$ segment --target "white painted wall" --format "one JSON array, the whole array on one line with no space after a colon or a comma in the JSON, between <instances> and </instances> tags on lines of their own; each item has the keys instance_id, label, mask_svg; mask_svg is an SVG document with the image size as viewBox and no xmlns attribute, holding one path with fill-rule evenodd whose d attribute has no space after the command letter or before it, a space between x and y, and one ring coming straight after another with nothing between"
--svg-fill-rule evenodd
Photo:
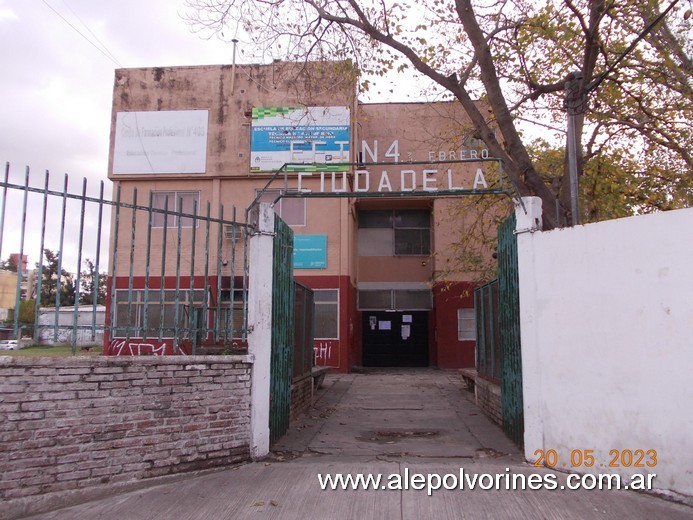
<instances>
[{"instance_id":1,"label":"white painted wall","mask_svg":"<svg viewBox=\"0 0 693 520\"><path fill-rule=\"evenodd\" d=\"M270 386L271 344L273 257L274 212L269 204L259 204L258 233L250 238L249 255L248 320L248 345L249 353L254 359L251 377L251 426L250 453L253 459L260 459L269 453L270 443L269 417L270 413Z\"/></svg>"},{"instance_id":2,"label":"white painted wall","mask_svg":"<svg viewBox=\"0 0 693 520\"><path fill-rule=\"evenodd\" d=\"M106 307L102 305L97 305L95 313L92 305L80 305L77 312L77 326L84 327L73 331L74 307L62 307L58 309L57 330L57 337L55 329L55 308L40 307L38 322L41 327L39 331L38 342L44 345L66 345L72 343L72 337L74 332L77 346L96 345L103 344L103 340L105 323ZM95 317L95 327L93 340L91 327L93 317Z\"/></svg>"},{"instance_id":3,"label":"white painted wall","mask_svg":"<svg viewBox=\"0 0 693 520\"><path fill-rule=\"evenodd\" d=\"M560 466L571 469L572 450L593 450L595 466L573 468L580 473L617 473L627 476L637 473L655 473L654 487L693 496L693 208L543 232L518 234L525 428L525 456L530 462L537 459L537 450L556 450ZM656 466L608 468L614 450L644 450L643 463L652 462L647 450L657 450Z\"/></svg>"}]
</instances>

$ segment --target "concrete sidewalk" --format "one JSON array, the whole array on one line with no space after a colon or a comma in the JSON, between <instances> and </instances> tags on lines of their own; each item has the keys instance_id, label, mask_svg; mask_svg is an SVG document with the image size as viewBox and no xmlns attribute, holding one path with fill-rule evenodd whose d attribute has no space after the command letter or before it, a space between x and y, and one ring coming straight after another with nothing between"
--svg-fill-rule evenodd
<instances>
[{"instance_id":1,"label":"concrete sidewalk","mask_svg":"<svg viewBox=\"0 0 693 520\"><path fill-rule=\"evenodd\" d=\"M477 409L456 372L431 370L398 370L328 376L314 409L295 423L267 460L218 471L191 475L161 485L142 485L142 489L32 517L36 519L244 519L248 518L309 519L532 518L571 519L612 519L693 518L693 508L631 491L505 490L436 490L429 497L426 490L320 490L318 475L342 473L382 475L384 485L390 475L434 474L459 476L461 468L469 476L482 473L506 475L523 474L557 475L558 486L565 483L566 476L524 464L519 450Z\"/></svg>"}]
</instances>

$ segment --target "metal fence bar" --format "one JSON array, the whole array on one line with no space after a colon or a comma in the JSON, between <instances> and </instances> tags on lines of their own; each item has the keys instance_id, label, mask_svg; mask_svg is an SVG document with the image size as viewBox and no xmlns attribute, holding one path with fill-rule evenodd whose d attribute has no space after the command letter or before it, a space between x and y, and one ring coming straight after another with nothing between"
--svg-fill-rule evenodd
<instances>
[{"instance_id":1,"label":"metal fence bar","mask_svg":"<svg viewBox=\"0 0 693 520\"><path fill-rule=\"evenodd\" d=\"M215 339L218 343L221 337L220 331L221 323L221 301L222 279L221 272L222 274L222 247L223 225L220 225L218 230L217 249L217 292L216 303L215 326ZM223 221L223 214L224 210L223 205L220 204L219 209L219 216ZM224 344L227 340L227 336L224 333Z\"/></svg>"},{"instance_id":2,"label":"metal fence bar","mask_svg":"<svg viewBox=\"0 0 693 520\"><path fill-rule=\"evenodd\" d=\"M97 239L96 246L94 284L92 295L92 327L91 340L95 342L96 332L96 315L101 283L100 276L100 264L101 242L101 234L103 214L104 181L101 181L98 207L97 230Z\"/></svg>"},{"instance_id":3,"label":"metal fence bar","mask_svg":"<svg viewBox=\"0 0 693 520\"><path fill-rule=\"evenodd\" d=\"M149 205L147 213L147 230L145 262L144 300L143 317L142 325L143 331L142 336L143 340L147 340L149 332L149 300L150 278L151 246L152 213L153 199L153 192L150 190L149 199Z\"/></svg>"},{"instance_id":4,"label":"metal fence bar","mask_svg":"<svg viewBox=\"0 0 693 520\"><path fill-rule=\"evenodd\" d=\"M179 310L180 288L181 251L182 235L182 223L181 210L183 202L181 198L179 198L177 204L178 211L177 214L177 237L176 272L175 284L174 315L174 332L173 345L174 353L178 353L179 341Z\"/></svg>"},{"instance_id":5,"label":"metal fence bar","mask_svg":"<svg viewBox=\"0 0 693 520\"><path fill-rule=\"evenodd\" d=\"M136 211L133 209L132 214L131 225L132 227L130 235L130 262L128 280L128 303L127 301L128 316L132 317L133 280L134 272L134 257L136 233ZM131 328L131 319L128 319L126 327L126 340L130 340ZM137 205L137 186L133 190L133 204ZM137 334L137 329L135 329L135 334Z\"/></svg>"},{"instance_id":6,"label":"metal fence bar","mask_svg":"<svg viewBox=\"0 0 693 520\"><path fill-rule=\"evenodd\" d=\"M19 320L20 308L22 272L25 233L26 225L26 217L28 197L28 191L24 191L21 226L20 239L20 248L19 257L17 261L17 278L15 300L15 309L13 323L13 330L15 338L21 338L21 333L19 330ZM29 181L29 168L27 166L25 176L25 186L28 187Z\"/></svg>"},{"instance_id":7,"label":"metal fence bar","mask_svg":"<svg viewBox=\"0 0 693 520\"><path fill-rule=\"evenodd\" d=\"M5 170L5 176L4 181L2 201L2 205L0 211L0 260L2 257L3 238L4 226L5 214L9 176L10 163L6 161Z\"/></svg>"},{"instance_id":8,"label":"metal fence bar","mask_svg":"<svg viewBox=\"0 0 693 520\"><path fill-rule=\"evenodd\" d=\"M79 308L82 255L83 242L84 224L87 184L87 179L83 178L83 188L82 192L83 196L81 207L79 230L78 247L77 272L75 287L75 300L73 310L73 320L72 347L72 352L75 353L77 339L76 332Z\"/></svg>"},{"instance_id":9,"label":"metal fence bar","mask_svg":"<svg viewBox=\"0 0 693 520\"><path fill-rule=\"evenodd\" d=\"M227 330L230 322L231 326L231 339L235 339L235 320L234 322L235 308L235 247L236 225L231 226L231 260L230 277L229 300L229 310L227 313L226 326ZM236 208L232 207L232 219L235 223L236 217Z\"/></svg>"},{"instance_id":10,"label":"metal fence bar","mask_svg":"<svg viewBox=\"0 0 693 520\"><path fill-rule=\"evenodd\" d=\"M164 219L163 224L162 247L161 265L160 284L159 297L160 295L160 316L158 340L162 342L163 336L164 316L164 299L165 277L166 255L167 246L168 216L169 197L166 194L164 204Z\"/></svg>"},{"instance_id":11,"label":"metal fence bar","mask_svg":"<svg viewBox=\"0 0 693 520\"><path fill-rule=\"evenodd\" d=\"M479 374L490 380L501 383L502 375L501 371L503 356L500 337L500 319L498 305L498 289L499 283L497 279L475 289L474 294L476 329L476 368Z\"/></svg>"},{"instance_id":12,"label":"metal fence bar","mask_svg":"<svg viewBox=\"0 0 693 520\"><path fill-rule=\"evenodd\" d=\"M62 290L61 286L63 269L62 268L63 255L61 254L63 250L67 200L68 182L68 175L65 173L64 180L64 188L62 200L61 224L57 272L56 287L56 297L54 319L54 341L57 341L59 326L59 312L61 300L61 294Z\"/></svg>"},{"instance_id":13,"label":"metal fence bar","mask_svg":"<svg viewBox=\"0 0 693 520\"><path fill-rule=\"evenodd\" d=\"M249 258L249 250L251 229L246 222L246 225L244 231L244 244L243 248L244 253L243 270L242 283L243 281L243 314L242 316L243 320L242 324L243 330L243 339L247 340L248 322L248 293L249 263L247 259Z\"/></svg>"},{"instance_id":14,"label":"metal fence bar","mask_svg":"<svg viewBox=\"0 0 693 520\"><path fill-rule=\"evenodd\" d=\"M195 271L196 230L198 222L197 221L197 201L196 198L193 202L193 213L195 216L193 220L191 234L190 276L189 300L188 303L190 311L189 312L188 329L189 333L188 335L191 340L192 349L192 353L195 354L197 347L197 317L194 308L194 291L195 285L194 281Z\"/></svg>"},{"instance_id":15,"label":"metal fence bar","mask_svg":"<svg viewBox=\"0 0 693 520\"><path fill-rule=\"evenodd\" d=\"M40 242L38 271L36 296L35 305L34 330L34 339L38 342L40 338L39 330L39 311L41 302L42 294L43 268L43 263L45 239L45 235L47 212L48 198L49 172L47 169L45 175L45 181L43 199L42 220L41 225L42 225Z\"/></svg>"},{"instance_id":16,"label":"metal fence bar","mask_svg":"<svg viewBox=\"0 0 693 520\"><path fill-rule=\"evenodd\" d=\"M206 208L205 235L205 258L204 281L203 317L205 340L209 335L209 295L210 291L209 278L209 256L210 234L210 220L209 220L211 209L210 201L207 201Z\"/></svg>"},{"instance_id":17,"label":"metal fence bar","mask_svg":"<svg viewBox=\"0 0 693 520\"><path fill-rule=\"evenodd\" d=\"M119 183L116 188L116 209L114 219L114 230L113 249L111 269L111 303L109 323L109 339L113 340L116 330L116 307L117 303L116 296L116 273L119 231L119 226L121 190L121 186Z\"/></svg>"},{"instance_id":18,"label":"metal fence bar","mask_svg":"<svg viewBox=\"0 0 693 520\"><path fill-rule=\"evenodd\" d=\"M475 317L476 321L476 341L475 364L477 371L481 373L482 359L482 353L484 344L484 334L485 330L484 326L485 322L484 319L483 296L482 288L480 287L474 290Z\"/></svg>"},{"instance_id":19,"label":"metal fence bar","mask_svg":"<svg viewBox=\"0 0 693 520\"><path fill-rule=\"evenodd\" d=\"M0 210L0 251L6 250L9 234L4 232L4 214L23 200L21 208L22 225L12 224L22 231L16 241L20 249L15 304L17 311L22 304L25 244L33 231L29 226L40 226L40 256L35 273L36 300L33 304L34 318L24 323L15 312L15 334L20 335L24 326L33 327L36 340L40 340L48 328L52 341L70 344L73 355L82 341L98 340L97 330L107 331L111 342L106 348L111 354L139 352L145 343L138 339L128 343L131 338L154 337L152 310L159 314L158 336L177 351L185 338L191 339L195 352L200 345L227 344L238 337L245 338L247 325L247 261L240 267L240 231L248 225L236 223L237 213L233 207L231 222L224 220L224 208L221 204L219 214L211 218L211 205L207 202L207 215L201 215L199 201L192 200L192 215L183 211L182 199L171 211L167 195L164 206L150 194L148 206L139 206L138 189L134 188L128 202L123 202L122 185L116 182L113 200L104 200L104 183L100 182L98 198L87 196L89 184L85 178L78 193L68 193L69 177L65 175L62 191L49 189L50 174L47 170L41 188L31 187L31 176L28 167L22 184L10 184L10 166L8 162L0 194L3 198ZM174 288L174 278L166 273L173 264L167 245L168 227L177 219L175 292L166 297L166 287ZM101 265L109 263L107 324L98 321L100 289L104 282ZM47 265L44 251L51 250L51 228L53 224L61 226L57 252L52 258L51 275L58 267L58 274L46 282ZM159 223L157 213L163 217L161 272L157 272L151 256L157 239L152 233L153 226ZM109 257L102 257L104 207L113 207ZM89 278L82 277L82 262L91 256L84 250L96 238L95 264L89 263ZM60 217L49 223L48 212L52 197L61 199ZM42 308L42 295L48 288L56 306L47 313ZM119 228L123 209L134 212L126 220L132 226L129 235ZM211 236L213 222L217 227L216 273L213 264ZM160 274L158 309L154 307L152 277ZM39 194L43 205L41 212L32 212L31 192ZM197 229L201 221L205 222L204 254ZM216 313L210 301L216 276ZM144 246L146 232L146 259L136 261ZM243 233L244 259L247 255L247 233ZM241 297L243 301L243 327L239 326ZM66 266L77 264L77 273L67 273ZM185 255L189 246L190 264L185 267ZM147 212L146 227L138 211ZM66 283L74 290L74 302L71 293L65 291ZM15 189L24 199L12 199ZM94 220L97 236L90 237ZM232 249L225 248L230 237ZM80 201L74 207L68 200ZM204 288L201 305L199 293ZM184 282L189 270L189 283ZM236 275L243 273L242 282ZM91 317L82 321L90 311Z\"/></svg>"}]
</instances>

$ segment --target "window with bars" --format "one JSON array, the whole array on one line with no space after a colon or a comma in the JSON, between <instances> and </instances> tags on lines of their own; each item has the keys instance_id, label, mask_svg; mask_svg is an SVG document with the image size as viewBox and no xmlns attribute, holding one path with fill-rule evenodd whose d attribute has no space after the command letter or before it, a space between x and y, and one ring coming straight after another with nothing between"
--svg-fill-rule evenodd
<instances>
[{"instance_id":1,"label":"window with bars","mask_svg":"<svg viewBox=\"0 0 693 520\"><path fill-rule=\"evenodd\" d=\"M314 328L315 339L339 339L339 314L338 295L339 293L337 289L314 289L314 307L315 311Z\"/></svg>"},{"instance_id":2,"label":"window with bars","mask_svg":"<svg viewBox=\"0 0 693 520\"><path fill-rule=\"evenodd\" d=\"M473 309L457 309L458 341L476 341L476 323L475 310Z\"/></svg>"},{"instance_id":3,"label":"window with bars","mask_svg":"<svg viewBox=\"0 0 693 520\"><path fill-rule=\"evenodd\" d=\"M161 291L152 289L148 291L141 289L133 289L131 295L128 290L116 290L115 337L141 337L145 335L153 337L160 335L165 338L173 338L176 326L176 290L164 290L162 295ZM202 306L204 302L205 290L192 290L192 298L190 290L178 290L178 329L187 328L188 311L190 304Z\"/></svg>"},{"instance_id":4,"label":"window with bars","mask_svg":"<svg viewBox=\"0 0 693 520\"><path fill-rule=\"evenodd\" d=\"M240 337L243 331L244 313L247 309L247 295L244 299L244 289L233 289L233 295L231 289L222 289L220 296L221 312L219 326L220 330L227 330L230 335L234 338Z\"/></svg>"},{"instance_id":5,"label":"window with bars","mask_svg":"<svg viewBox=\"0 0 693 520\"><path fill-rule=\"evenodd\" d=\"M276 203L274 207L275 213L279 216L290 226L306 226L306 198L281 198ZM259 202L273 203L282 192L282 190L266 190L260 197Z\"/></svg>"}]
</instances>

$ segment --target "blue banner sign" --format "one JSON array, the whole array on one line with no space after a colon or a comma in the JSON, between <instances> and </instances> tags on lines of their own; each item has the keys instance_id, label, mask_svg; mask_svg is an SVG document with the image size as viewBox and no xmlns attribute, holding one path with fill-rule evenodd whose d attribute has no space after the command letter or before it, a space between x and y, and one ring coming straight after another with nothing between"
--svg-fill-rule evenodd
<instances>
[{"instance_id":1,"label":"blue banner sign","mask_svg":"<svg viewBox=\"0 0 693 520\"><path fill-rule=\"evenodd\" d=\"M278 170L285 164L293 163L289 171L345 171L349 168L340 163L349 162L350 128L350 114L349 107L254 107L252 112L251 155L251 172L269 172Z\"/></svg>"},{"instance_id":2,"label":"blue banner sign","mask_svg":"<svg viewBox=\"0 0 693 520\"><path fill-rule=\"evenodd\" d=\"M293 265L294 269L327 269L327 235L294 235L294 242Z\"/></svg>"}]
</instances>

